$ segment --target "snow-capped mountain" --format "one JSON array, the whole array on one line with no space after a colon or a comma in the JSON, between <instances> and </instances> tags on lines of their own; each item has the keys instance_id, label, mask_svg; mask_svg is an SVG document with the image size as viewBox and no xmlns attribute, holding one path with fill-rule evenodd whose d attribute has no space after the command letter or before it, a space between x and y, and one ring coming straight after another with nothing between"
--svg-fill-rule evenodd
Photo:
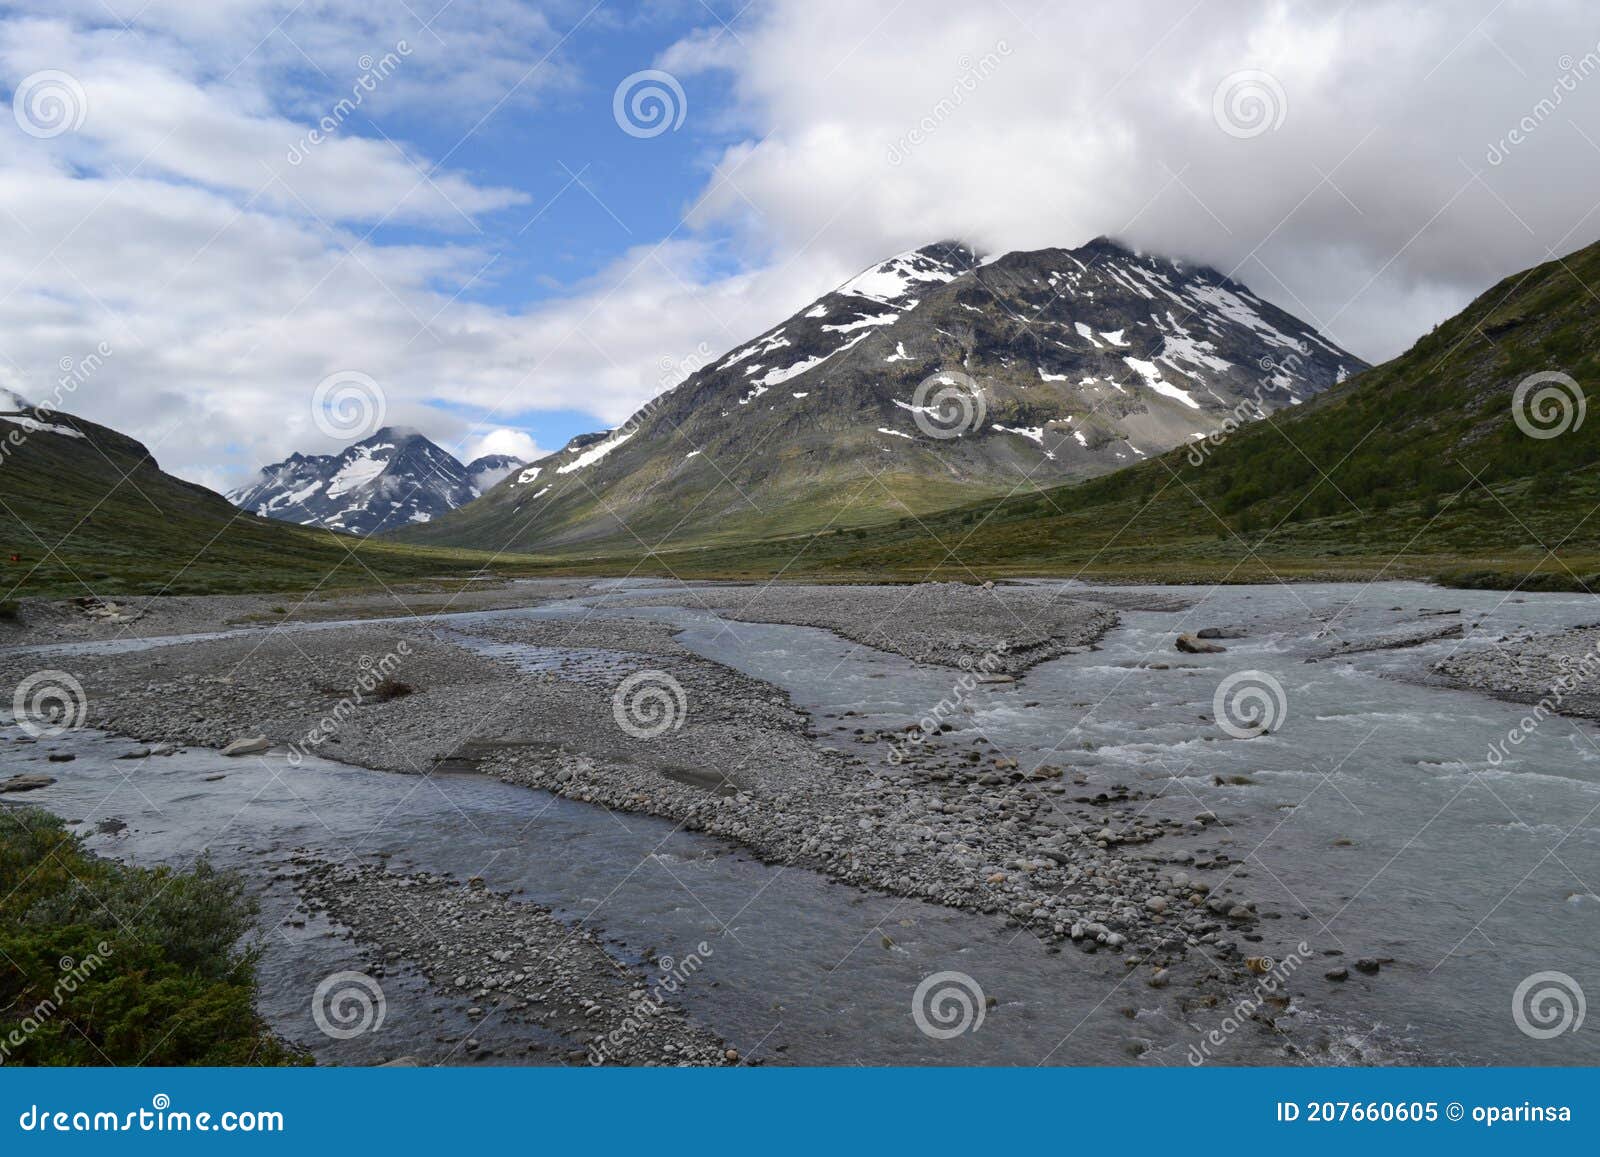
<instances>
[{"instance_id":1,"label":"snow-capped mountain","mask_svg":"<svg viewBox=\"0 0 1600 1157\"><path fill-rule=\"evenodd\" d=\"M1307 398L1367 366L1300 321L1215 270L1139 253L1103 237L1076 249L1048 249L983 259L962 243L944 242L902 254L872 267L652 401L619 428L574 439L560 452L511 476L472 507L406 534L422 541L529 548L674 545L857 525L1105 473Z\"/></svg>"},{"instance_id":2,"label":"snow-capped mountain","mask_svg":"<svg viewBox=\"0 0 1600 1157\"><path fill-rule=\"evenodd\" d=\"M294 523L367 534L428 521L478 498L484 487L493 485L523 463L507 455L486 455L466 465L416 431L388 426L336 455L295 455L261 470L254 484L228 493L229 500L260 515Z\"/></svg>"}]
</instances>

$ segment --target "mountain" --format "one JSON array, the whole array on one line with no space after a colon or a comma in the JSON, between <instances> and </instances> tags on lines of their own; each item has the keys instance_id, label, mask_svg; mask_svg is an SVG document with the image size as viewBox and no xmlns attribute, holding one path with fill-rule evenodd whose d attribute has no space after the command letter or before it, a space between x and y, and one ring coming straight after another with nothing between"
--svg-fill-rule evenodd
<instances>
[{"instance_id":1,"label":"mountain","mask_svg":"<svg viewBox=\"0 0 1600 1157\"><path fill-rule=\"evenodd\" d=\"M478 498L483 488L495 484L523 463L507 455L483 456L466 465L416 431L386 426L367 439L353 444L337 455L303 455L298 453L262 469L253 484L228 493L229 501L268 518L368 535L412 523L424 523Z\"/></svg>"},{"instance_id":2,"label":"mountain","mask_svg":"<svg viewBox=\"0 0 1600 1157\"><path fill-rule=\"evenodd\" d=\"M970 504L916 520L905 518L868 528L642 559L640 571L711 577L769 575L971 578L1055 574L1111 580L1241 582L1293 579L1430 579L1459 586L1600 591L1600 421L1587 414L1588 394L1600 381L1600 313L1592 287L1600 284L1600 243L1505 278L1400 356L1306 403L1209 441L1086 483ZM641 560L618 553L584 568L619 574Z\"/></svg>"},{"instance_id":3,"label":"mountain","mask_svg":"<svg viewBox=\"0 0 1600 1157\"><path fill-rule=\"evenodd\" d=\"M220 494L163 472L146 447L130 437L70 414L36 409L8 389L0 394L0 628L7 622L7 605L20 595L92 597L159 593L178 594L284 589L322 589L473 572L493 559L488 556L403 546L248 516Z\"/></svg>"},{"instance_id":4,"label":"mountain","mask_svg":"<svg viewBox=\"0 0 1600 1157\"><path fill-rule=\"evenodd\" d=\"M491 454L481 456L468 463L464 469L470 485L481 494L488 490L515 470L525 465L523 460L507 454Z\"/></svg>"},{"instance_id":5,"label":"mountain","mask_svg":"<svg viewBox=\"0 0 1600 1157\"><path fill-rule=\"evenodd\" d=\"M869 522L1115 471L1248 416L1303 402L1366 365L1218 271L1135 252L1100 238L1080 248L1008 253L986 261L961 243L944 242L899 255L867 270L648 403L621 428L574 438L562 451L509 477L480 501L401 535L414 541L568 552L734 540Z\"/></svg>"}]
</instances>

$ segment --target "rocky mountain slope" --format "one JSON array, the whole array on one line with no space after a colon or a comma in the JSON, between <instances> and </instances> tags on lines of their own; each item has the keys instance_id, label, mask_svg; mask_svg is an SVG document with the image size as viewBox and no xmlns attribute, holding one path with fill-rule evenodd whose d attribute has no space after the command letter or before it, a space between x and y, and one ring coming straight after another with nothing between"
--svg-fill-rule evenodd
<instances>
[{"instance_id":1,"label":"rocky mountain slope","mask_svg":"<svg viewBox=\"0 0 1600 1157\"><path fill-rule=\"evenodd\" d=\"M961 243L945 242L897 256L866 271L652 401L618 429L575 438L563 451L514 474L477 503L402 534L417 541L564 552L722 541L866 523L1114 471L1243 419L1302 402L1366 366L1298 320L1215 271L1141 254L1102 238L1079 248L1008 253L985 262Z\"/></svg>"},{"instance_id":2,"label":"rocky mountain slope","mask_svg":"<svg viewBox=\"0 0 1600 1157\"><path fill-rule=\"evenodd\" d=\"M1063 574L1141 581L1270 581L1282 578L1432 578L1455 585L1600 591L1600 424L1587 410L1600 378L1600 316L1593 287L1600 286L1600 243L1507 277L1400 356L1304 404L1209 441L1089 482L957 507L919 520L904 518L866 529L669 554L641 565L687 576L792 575L943 577ZM590 564L608 573L625 572L639 560L621 554Z\"/></svg>"},{"instance_id":3,"label":"rocky mountain slope","mask_svg":"<svg viewBox=\"0 0 1600 1157\"><path fill-rule=\"evenodd\" d=\"M240 507L270 518L366 535L430 520L478 498L482 490L494 485L523 463L507 455L488 455L466 465L416 431L386 426L368 438L353 444L337 455L303 455L299 453L262 469L255 483L228 493L228 499Z\"/></svg>"}]
</instances>

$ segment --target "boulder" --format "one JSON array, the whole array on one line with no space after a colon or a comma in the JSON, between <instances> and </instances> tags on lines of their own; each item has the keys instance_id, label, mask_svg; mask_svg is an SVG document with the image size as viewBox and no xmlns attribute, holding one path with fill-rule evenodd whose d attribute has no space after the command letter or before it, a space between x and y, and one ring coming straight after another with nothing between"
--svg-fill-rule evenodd
<instances>
[{"instance_id":1,"label":"boulder","mask_svg":"<svg viewBox=\"0 0 1600 1157\"><path fill-rule=\"evenodd\" d=\"M1176 649L1182 652L1192 654L1207 654L1224 652L1226 648L1220 645L1202 639L1190 634L1185 633L1178 636L1175 642Z\"/></svg>"},{"instance_id":2,"label":"boulder","mask_svg":"<svg viewBox=\"0 0 1600 1157\"><path fill-rule=\"evenodd\" d=\"M40 774L20 773L0 782L0 793L26 792L50 786L57 781L54 777Z\"/></svg>"},{"instance_id":3,"label":"boulder","mask_svg":"<svg viewBox=\"0 0 1600 1157\"><path fill-rule=\"evenodd\" d=\"M229 757L236 757L263 753L271 749L272 743L262 735L248 738L241 738L234 741L222 750L221 755Z\"/></svg>"},{"instance_id":4,"label":"boulder","mask_svg":"<svg viewBox=\"0 0 1600 1157\"><path fill-rule=\"evenodd\" d=\"M1247 632L1244 627L1234 626L1223 626L1219 627L1206 627L1194 633L1196 637L1202 639L1238 639L1246 637Z\"/></svg>"}]
</instances>

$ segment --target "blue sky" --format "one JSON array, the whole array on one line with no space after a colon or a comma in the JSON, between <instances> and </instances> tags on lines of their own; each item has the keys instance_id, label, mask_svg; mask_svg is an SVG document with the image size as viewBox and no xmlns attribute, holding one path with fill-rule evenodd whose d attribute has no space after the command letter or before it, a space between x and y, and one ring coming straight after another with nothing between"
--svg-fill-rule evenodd
<instances>
[{"instance_id":1,"label":"blue sky","mask_svg":"<svg viewBox=\"0 0 1600 1157\"><path fill-rule=\"evenodd\" d=\"M1499 278L1600 237L1599 41L1589 6L1570 0L1357 0L1335 7L1299 0L1083 3L857 0L449 0L14 0L0 5L0 84L13 116L0 118L0 385L139 437L168 470L222 489L292 451L334 450L370 419L418 427L456 454L552 452L573 434L614 425L695 366L748 341L864 267L907 249L954 236L988 251L1077 245L1104 232L1156 253L1214 264L1369 361L1394 355ZM683 96L662 133L629 132L613 112L617 88L641 70L665 72ZM320 144L307 136L389 55L395 62ZM325 402L338 389L356 401L351 425L332 421ZM96 366L62 388L62 367Z\"/></svg>"}]
</instances>

